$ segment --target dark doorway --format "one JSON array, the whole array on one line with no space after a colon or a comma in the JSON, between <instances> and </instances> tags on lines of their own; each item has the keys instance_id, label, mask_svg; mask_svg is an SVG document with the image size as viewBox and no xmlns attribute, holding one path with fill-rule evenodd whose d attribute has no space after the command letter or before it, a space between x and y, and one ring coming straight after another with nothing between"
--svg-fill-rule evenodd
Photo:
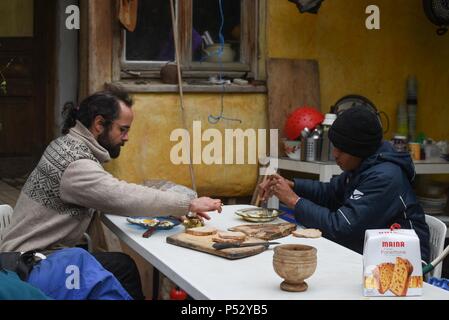
<instances>
[{"instance_id":1,"label":"dark doorway","mask_svg":"<svg viewBox=\"0 0 449 320\"><path fill-rule=\"evenodd\" d=\"M53 124L54 71L56 0L34 0L33 11L33 35L25 37L0 37L0 69L6 82L6 87L0 89L0 178L15 178L29 174L36 164L49 141L53 138L52 128Z\"/></svg>"}]
</instances>

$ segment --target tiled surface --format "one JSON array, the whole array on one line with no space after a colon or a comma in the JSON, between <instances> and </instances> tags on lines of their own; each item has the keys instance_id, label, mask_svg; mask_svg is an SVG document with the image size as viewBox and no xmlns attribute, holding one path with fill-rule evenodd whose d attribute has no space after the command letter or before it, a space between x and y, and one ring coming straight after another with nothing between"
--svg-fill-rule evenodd
<instances>
[{"instance_id":1,"label":"tiled surface","mask_svg":"<svg viewBox=\"0 0 449 320\"><path fill-rule=\"evenodd\" d=\"M14 208L15 205L20 193L21 186L14 187L9 184L6 183L2 180L0 180L0 204L7 204Z\"/></svg>"}]
</instances>

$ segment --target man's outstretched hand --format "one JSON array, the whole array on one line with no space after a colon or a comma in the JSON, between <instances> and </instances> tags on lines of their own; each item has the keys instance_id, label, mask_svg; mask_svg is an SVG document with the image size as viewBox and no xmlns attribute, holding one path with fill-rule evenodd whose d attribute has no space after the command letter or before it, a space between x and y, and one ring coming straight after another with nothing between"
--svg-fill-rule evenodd
<instances>
[{"instance_id":1,"label":"man's outstretched hand","mask_svg":"<svg viewBox=\"0 0 449 320\"><path fill-rule=\"evenodd\" d=\"M202 197L194 199L193 199L190 204L189 211L196 214L208 220L212 219L211 218L207 213L209 211L217 211L220 213L222 212L222 208L223 202L219 199L214 199L207 197Z\"/></svg>"}]
</instances>

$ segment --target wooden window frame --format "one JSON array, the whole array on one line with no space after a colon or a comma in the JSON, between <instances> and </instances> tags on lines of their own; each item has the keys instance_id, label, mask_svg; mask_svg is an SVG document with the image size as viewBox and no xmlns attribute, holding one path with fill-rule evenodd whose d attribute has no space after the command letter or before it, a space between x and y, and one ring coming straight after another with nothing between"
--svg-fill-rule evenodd
<instances>
[{"instance_id":1,"label":"wooden window frame","mask_svg":"<svg viewBox=\"0 0 449 320\"><path fill-rule=\"evenodd\" d=\"M241 0L241 31L240 62L223 63L197 62L192 60L192 34L191 36L193 14L192 5L193 0L177 0L176 11L180 53L181 65L183 72L183 76L187 78L206 78L219 72L224 76L239 77L246 75L250 77L256 77L257 71L257 49L259 0ZM114 34L114 55L116 62L114 62L115 76L115 80L134 78L160 78L160 69L168 62L144 61L129 62L125 60L125 30L120 27L116 27ZM118 0L116 4L118 10Z\"/></svg>"}]
</instances>

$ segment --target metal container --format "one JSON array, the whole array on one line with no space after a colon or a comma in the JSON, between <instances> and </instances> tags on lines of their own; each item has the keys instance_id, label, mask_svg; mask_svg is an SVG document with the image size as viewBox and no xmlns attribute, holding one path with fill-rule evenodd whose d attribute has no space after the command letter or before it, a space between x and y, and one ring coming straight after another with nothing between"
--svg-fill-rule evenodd
<instances>
[{"instance_id":1,"label":"metal container","mask_svg":"<svg viewBox=\"0 0 449 320\"><path fill-rule=\"evenodd\" d=\"M302 161L306 161L307 139L306 137L301 137L300 154L300 160Z\"/></svg>"},{"instance_id":2,"label":"metal container","mask_svg":"<svg viewBox=\"0 0 449 320\"><path fill-rule=\"evenodd\" d=\"M310 162L313 161L319 161L321 157L321 146L322 140L320 136L313 136L306 139L306 161Z\"/></svg>"},{"instance_id":3,"label":"metal container","mask_svg":"<svg viewBox=\"0 0 449 320\"><path fill-rule=\"evenodd\" d=\"M306 153L307 155L306 149L307 143L307 139L310 133L310 130L306 127L302 130L301 134L301 138L300 153L300 160L302 161L306 161Z\"/></svg>"}]
</instances>

